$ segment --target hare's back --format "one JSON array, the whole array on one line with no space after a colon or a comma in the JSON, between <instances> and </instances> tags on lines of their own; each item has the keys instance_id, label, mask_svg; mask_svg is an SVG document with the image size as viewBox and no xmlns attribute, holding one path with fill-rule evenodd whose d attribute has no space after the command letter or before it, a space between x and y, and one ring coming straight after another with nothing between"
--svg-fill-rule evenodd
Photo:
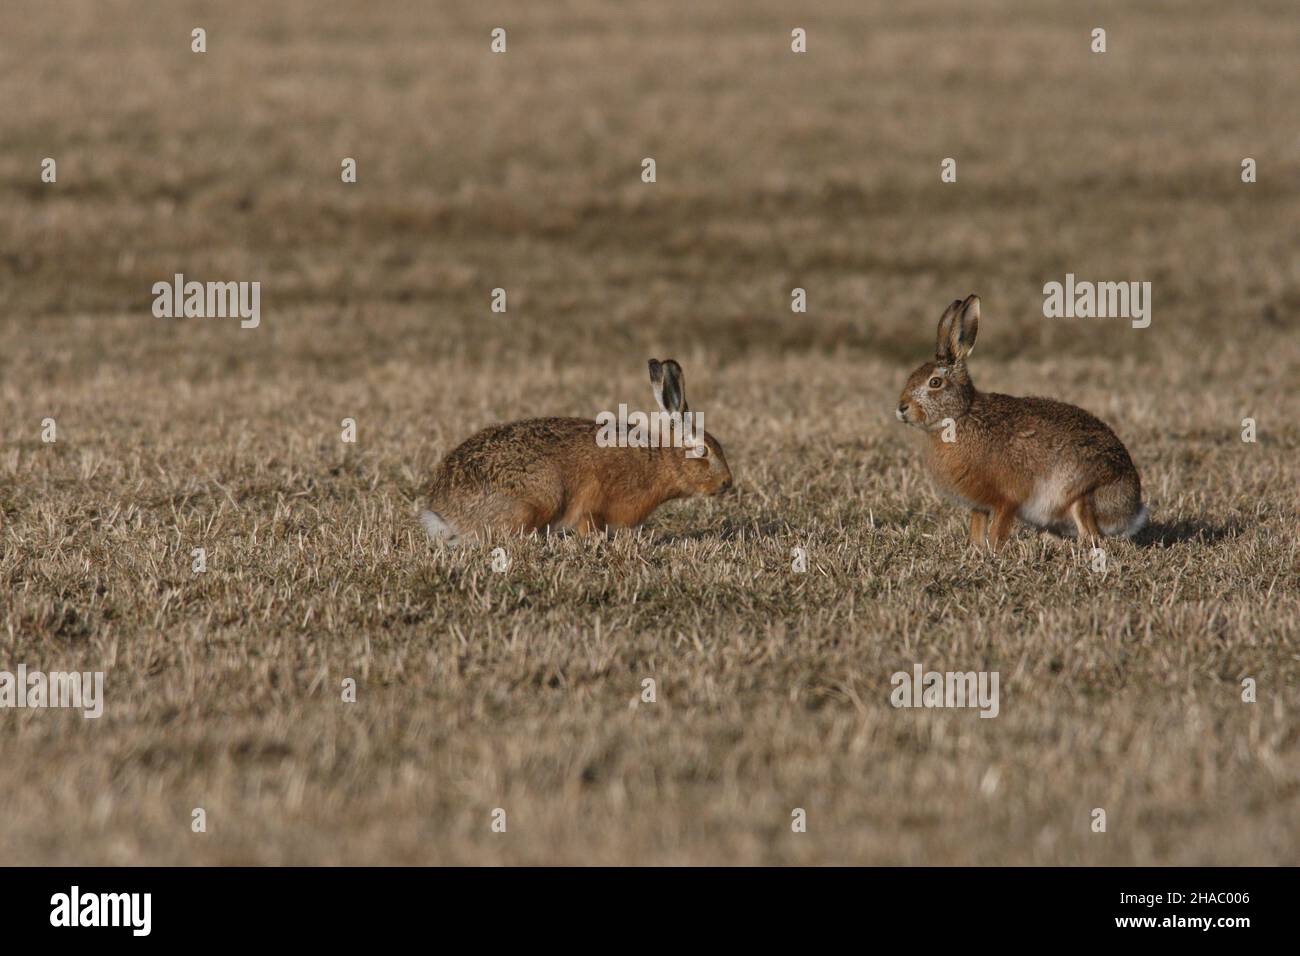
<instances>
[{"instance_id":1,"label":"hare's back","mask_svg":"<svg viewBox=\"0 0 1300 956\"><path fill-rule=\"evenodd\" d=\"M444 486L484 485L499 486L523 483L540 471L561 467L567 451L593 442L597 426L593 420L555 417L529 419L489 426L474 434L448 454L438 469L435 482Z\"/></svg>"},{"instance_id":2,"label":"hare's back","mask_svg":"<svg viewBox=\"0 0 1300 956\"><path fill-rule=\"evenodd\" d=\"M1018 437L1030 439L1049 447L1058 455L1072 453L1087 459L1104 462L1116 471L1131 471L1133 466L1125 446L1109 426L1091 413L1075 405L1043 397L1016 397L1001 395L989 395L992 412L1002 421L1007 429Z\"/></svg>"}]
</instances>

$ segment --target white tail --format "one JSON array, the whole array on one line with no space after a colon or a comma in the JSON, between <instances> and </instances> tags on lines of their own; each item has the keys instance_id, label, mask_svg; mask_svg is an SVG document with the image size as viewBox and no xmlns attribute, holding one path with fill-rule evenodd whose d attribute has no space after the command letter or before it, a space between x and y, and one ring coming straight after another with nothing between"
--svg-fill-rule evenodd
<instances>
[{"instance_id":1,"label":"white tail","mask_svg":"<svg viewBox=\"0 0 1300 956\"><path fill-rule=\"evenodd\" d=\"M420 519L430 538L435 541L444 541L449 542L456 538L458 533L454 527L437 513L426 509L420 514Z\"/></svg>"},{"instance_id":2,"label":"white tail","mask_svg":"<svg viewBox=\"0 0 1300 956\"><path fill-rule=\"evenodd\" d=\"M1146 505L1142 504L1137 513L1127 527L1120 534L1126 538L1132 538L1146 526L1149 518L1149 513Z\"/></svg>"},{"instance_id":3,"label":"white tail","mask_svg":"<svg viewBox=\"0 0 1300 956\"><path fill-rule=\"evenodd\" d=\"M1105 525L1099 529L1105 534L1131 539L1141 531L1148 524L1149 514L1146 504L1142 504L1132 518L1125 524Z\"/></svg>"}]
</instances>

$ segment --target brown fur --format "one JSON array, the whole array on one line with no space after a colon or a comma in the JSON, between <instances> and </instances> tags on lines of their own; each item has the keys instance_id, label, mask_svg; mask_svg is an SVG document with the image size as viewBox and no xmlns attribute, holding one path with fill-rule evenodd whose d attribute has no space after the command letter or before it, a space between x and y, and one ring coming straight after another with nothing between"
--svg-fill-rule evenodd
<instances>
[{"instance_id":1,"label":"brown fur","mask_svg":"<svg viewBox=\"0 0 1300 956\"><path fill-rule=\"evenodd\" d=\"M733 481L720 443L706 432L707 456L696 458L683 447L603 447L597 444L598 423L578 418L536 418L491 426L475 434L447 455L434 474L429 493L429 506L457 535L566 529L583 535L615 527L639 526L663 502L699 494L715 494L728 489ZM668 370L670 410L686 411L679 368L673 363L651 363L651 374L657 397L663 388L664 369Z\"/></svg>"},{"instance_id":2,"label":"brown fur","mask_svg":"<svg viewBox=\"0 0 1300 956\"><path fill-rule=\"evenodd\" d=\"M1122 442L1107 425L1081 408L1049 399L978 392L969 376L965 358L973 350L979 319L979 299L972 296L952 303L939 322L935 361L924 363L911 374L899 400L898 418L928 432L928 467L942 491L971 510L971 543L1001 548L1016 517L1051 531L1072 531L1087 542L1106 534L1133 533L1145 518L1138 474ZM956 441L944 442L945 423L949 418Z\"/></svg>"}]
</instances>

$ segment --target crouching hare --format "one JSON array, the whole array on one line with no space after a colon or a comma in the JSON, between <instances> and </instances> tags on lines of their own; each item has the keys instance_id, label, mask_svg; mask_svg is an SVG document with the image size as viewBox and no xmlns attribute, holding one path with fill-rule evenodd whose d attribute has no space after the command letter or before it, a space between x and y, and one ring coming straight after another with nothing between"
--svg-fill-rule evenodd
<instances>
[{"instance_id":1,"label":"crouching hare","mask_svg":"<svg viewBox=\"0 0 1300 956\"><path fill-rule=\"evenodd\" d=\"M689 420L675 419L678 446L662 436L668 428L655 430L661 440L630 447L610 447L597 441L602 427L596 420L557 417L531 419L491 426L473 435L447 455L435 472L422 521L431 538L448 540L494 532L526 532L564 529L584 535L611 527L636 527L665 501L697 495L713 495L730 489L733 480L721 446L709 433L695 430ZM651 388L663 414L685 416L688 411L682 370L676 361L649 361Z\"/></svg>"},{"instance_id":2,"label":"crouching hare","mask_svg":"<svg viewBox=\"0 0 1300 956\"><path fill-rule=\"evenodd\" d=\"M896 413L899 420L928 432L928 465L941 490L971 511L970 543L1000 549L1017 517L1033 526L1095 542L1102 534L1132 537L1146 524L1147 510L1141 500L1140 478L1123 443L1105 423L1076 406L1039 397L1017 397L976 391L965 363L975 344L980 311L978 296L952 302L938 324L935 361L923 364L911 374L901 394Z\"/></svg>"}]
</instances>

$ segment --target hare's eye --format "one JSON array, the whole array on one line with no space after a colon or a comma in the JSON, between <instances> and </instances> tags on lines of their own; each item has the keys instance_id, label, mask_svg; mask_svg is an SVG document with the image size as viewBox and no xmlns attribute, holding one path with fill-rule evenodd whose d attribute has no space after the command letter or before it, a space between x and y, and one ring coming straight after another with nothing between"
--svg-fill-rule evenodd
<instances>
[{"instance_id":1,"label":"hare's eye","mask_svg":"<svg viewBox=\"0 0 1300 956\"><path fill-rule=\"evenodd\" d=\"M930 379L928 385L932 389L937 389L942 387L943 383L943 379L937 376Z\"/></svg>"}]
</instances>

